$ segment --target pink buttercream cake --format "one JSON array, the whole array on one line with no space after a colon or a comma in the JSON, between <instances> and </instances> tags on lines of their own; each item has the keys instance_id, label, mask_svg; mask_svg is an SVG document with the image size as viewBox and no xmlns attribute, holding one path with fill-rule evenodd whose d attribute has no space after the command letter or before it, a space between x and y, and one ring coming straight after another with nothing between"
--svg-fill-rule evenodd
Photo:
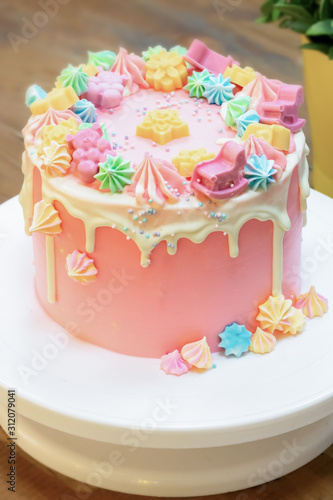
<instances>
[{"instance_id":1,"label":"pink buttercream cake","mask_svg":"<svg viewBox=\"0 0 333 500\"><path fill-rule=\"evenodd\" d=\"M36 269L36 291L40 304L51 318L74 335L88 342L124 354L143 357L162 357L162 368L168 373L183 374L193 365L203 368L213 366L210 353L222 349L237 356L248 350L263 353L273 349L279 333L298 334L304 327L304 304L297 309L297 300L301 292L299 274L302 227L309 193L305 138L301 129L305 122L298 117L298 108L303 100L301 87L271 80L227 57L212 51L196 39L188 50L178 46L168 51L159 46L150 48L139 56L122 49L116 54L110 51L89 54L88 62L78 67L68 66L59 75L54 89L47 94L37 84L29 88L26 100L33 114L24 130L25 148L23 159L24 183L20 198L24 211L27 233L32 234Z\"/></svg>"}]
</instances>

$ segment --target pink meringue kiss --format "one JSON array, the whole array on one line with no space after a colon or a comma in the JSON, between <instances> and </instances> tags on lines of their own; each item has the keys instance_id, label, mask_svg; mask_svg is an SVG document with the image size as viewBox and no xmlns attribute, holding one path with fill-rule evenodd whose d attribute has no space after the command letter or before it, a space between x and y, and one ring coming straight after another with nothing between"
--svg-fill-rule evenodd
<instances>
[{"instance_id":1,"label":"pink meringue kiss","mask_svg":"<svg viewBox=\"0 0 333 500\"><path fill-rule=\"evenodd\" d=\"M177 349L161 357L160 368L167 374L178 375L176 376L182 375L188 372L189 368L187 363L183 360L178 350Z\"/></svg>"}]
</instances>

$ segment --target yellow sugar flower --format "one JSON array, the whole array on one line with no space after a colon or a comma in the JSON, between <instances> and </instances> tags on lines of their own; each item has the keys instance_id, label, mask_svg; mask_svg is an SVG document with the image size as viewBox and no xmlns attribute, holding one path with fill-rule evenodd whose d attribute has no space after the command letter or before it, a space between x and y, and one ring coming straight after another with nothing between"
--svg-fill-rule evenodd
<instances>
[{"instance_id":1,"label":"yellow sugar flower","mask_svg":"<svg viewBox=\"0 0 333 500\"><path fill-rule=\"evenodd\" d=\"M276 330L283 331L287 323L289 326L288 318L290 309L292 305L292 300L285 300L283 295L281 295L276 297L270 296L265 303L261 304L259 307L260 312L256 319L260 322L262 330L268 330L271 334Z\"/></svg>"},{"instance_id":2,"label":"yellow sugar flower","mask_svg":"<svg viewBox=\"0 0 333 500\"><path fill-rule=\"evenodd\" d=\"M278 296L270 296L267 301L259 306L259 313L256 319L260 322L260 325L263 330L268 330L270 334L276 331L281 331L285 334L289 333L293 335L301 332L305 324L305 316L301 311L292 306L292 301L289 299L285 299L283 295Z\"/></svg>"},{"instance_id":3,"label":"yellow sugar flower","mask_svg":"<svg viewBox=\"0 0 333 500\"><path fill-rule=\"evenodd\" d=\"M38 148L38 155L42 154L44 148L50 146L52 141L54 141L58 144L67 144L66 137L69 133L73 135L77 133L78 129L78 124L74 117L72 117L62 122L58 125L48 125L43 127L42 132L42 141Z\"/></svg>"},{"instance_id":4,"label":"yellow sugar flower","mask_svg":"<svg viewBox=\"0 0 333 500\"><path fill-rule=\"evenodd\" d=\"M187 82L188 72L183 57L174 51L168 52L164 49L156 54L152 54L146 65L146 80L150 86L157 90L163 90L168 92L182 88Z\"/></svg>"}]
</instances>

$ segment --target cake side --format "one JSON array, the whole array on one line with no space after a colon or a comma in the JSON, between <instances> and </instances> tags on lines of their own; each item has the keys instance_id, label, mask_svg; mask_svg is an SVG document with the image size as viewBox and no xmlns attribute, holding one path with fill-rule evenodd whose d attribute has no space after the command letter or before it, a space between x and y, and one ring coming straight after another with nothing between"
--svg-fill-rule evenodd
<instances>
[{"instance_id":1,"label":"cake side","mask_svg":"<svg viewBox=\"0 0 333 500\"><path fill-rule=\"evenodd\" d=\"M195 198L169 206L161 212L161 218L151 216L146 223L146 235L162 229L165 243L159 243L151 253L146 238L128 240L128 232L122 229L126 222L131 230L128 214L132 211L132 227L137 229L143 217L131 197L124 195L117 205L111 197L106 200L100 192L58 177L41 180L40 170L31 161L31 168L35 169L33 206L44 198L52 202L62 222L62 231L54 241L54 259L48 258L47 236L33 231L34 250L38 264L36 268L36 287L39 300L50 317L82 339L118 352L140 356L159 357L172 346L179 348L191 340L206 336L213 352L218 350L218 333L226 326L235 321L251 330L256 328L257 306L273 293L297 297L300 291L299 278L294 274L300 262L301 231L305 198L302 193L307 172L304 137L301 132L295 139L296 151L288 156L288 165L279 183L266 195L250 192L243 195L243 201L232 198L228 201L208 203L201 206ZM80 282L68 279L65 260L74 247L92 257L97 269L104 269L97 281L84 288ZM214 218L208 216L222 211L226 216L224 224L217 228ZM146 269L139 264L142 260L151 263ZM273 195L277 201L275 207L270 203ZM56 302L49 301L48 296L56 296ZM56 276L50 284L48 279L50 275ZM173 247L166 246L172 241Z\"/></svg>"}]
</instances>

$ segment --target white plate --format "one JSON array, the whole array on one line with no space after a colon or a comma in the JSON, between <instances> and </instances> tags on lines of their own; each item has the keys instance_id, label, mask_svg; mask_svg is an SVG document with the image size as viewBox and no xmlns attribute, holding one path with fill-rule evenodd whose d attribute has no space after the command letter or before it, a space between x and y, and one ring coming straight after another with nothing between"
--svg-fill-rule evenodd
<instances>
[{"instance_id":1,"label":"white plate","mask_svg":"<svg viewBox=\"0 0 333 500\"><path fill-rule=\"evenodd\" d=\"M15 388L18 394L18 409L22 424L22 440L27 451L46 463L40 448L44 442L42 436L36 452L36 440L29 440L29 435L47 433L51 442L58 444L59 456L71 454L71 446L60 445L62 433L71 434L71 442L82 442L82 438L92 440L97 455L106 442L111 447L134 447L147 454L146 465L151 465L162 449L174 456L174 472L183 466L184 485L181 480L173 488L165 480L165 466L152 490L129 480L122 466L122 479L117 482L115 472L105 487L140 494L187 495L216 493L248 486L248 467L242 466L243 473L229 460L237 480L226 479L202 481L200 494L195 482L188 481L185 470L190 462L182 458L178 464L175 455L183 452L190 455L204 448L206 453L223 453L238 445L243 446L242 457L254 455L258 439L258 451L266 440L271 439L270 454L279 453L273 444L275 435L281 449L281 435L299 432L305 436L303 428L312 429L318 443L307 444L307 453L292 463L293 470L318 454L332 443L333 383L333 316L331 310L323 317L308 322L302 335L282 339L271 354L261 356L249 352L240 358L226 357L218 352L212 356L217 367L204 373L192 371L181 377L168 376L159 369L159 360L129 357L104 350L69 336L43 312L36 299L33 289L32 241L23 234L23 220L18 202L15 198L0 207L0 261L3 265L0 288L1 320L0 343L0 394L3 402L7 387ZM301 270L304 292L312 285L333 304L333 249L332 200L313 191L309 200L308 225L304 230L303 254ZM86 475L77 477L68 466L65 473L85 482ZM324 422L325 434L324 443L317 436ZM60 471L60 467L48 461L48 465ZM147 470L140 458L140 470ZM62 464L67 460L63 457L57 461ZM307 429L308 440L312 433ZM84 459L89 461L89 452Z\"/></svg>"}]
</instances>

